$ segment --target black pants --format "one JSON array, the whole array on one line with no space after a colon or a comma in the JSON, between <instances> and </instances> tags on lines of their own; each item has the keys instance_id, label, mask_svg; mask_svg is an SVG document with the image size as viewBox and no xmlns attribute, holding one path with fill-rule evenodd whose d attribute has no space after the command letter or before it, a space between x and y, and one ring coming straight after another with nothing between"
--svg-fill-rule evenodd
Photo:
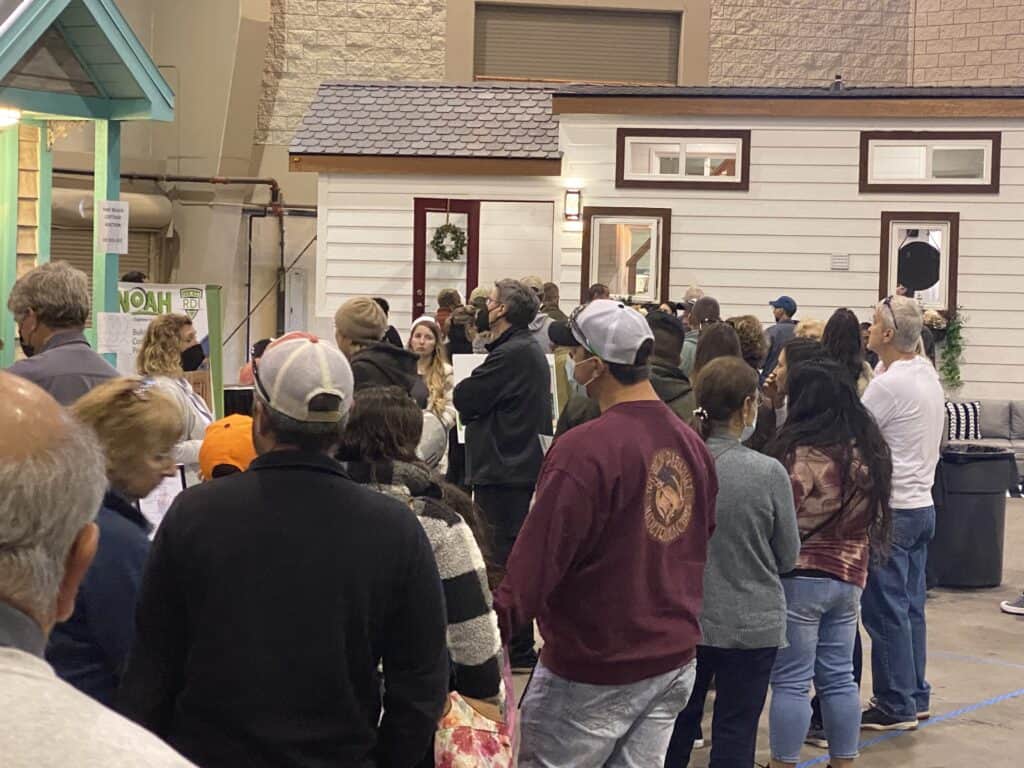
<instances>
[{"instance_id":1,"label":"black pants","mask_svg":"<svg viewBox=\"0 0 1024 768\"><path fill-rule=\"evenodd\" d=\"M711 736L710 768L750 768L754 763L758 724L766 699L771 672L778 649L774 647L758 649L727 649L698 645L695 685L689 703L677 719L665 761L665 768L686 768L701 724L705 701L711 681L715 680L716 689Z\"/></svg>"},{"instance_id":2,"label":"black pants","mask_svg":"<svg viewBox=\"0 0 1024 768\"><path fill-rule=\"evenodd\" d=\"M860 629L858 625L855 637L855 642L853 652L853 672L855 681L859 689L861 684L863 665L863 652ZM812 716L810 728L818 730L822 730L824 726L819 698L816 693L812 700Z\"/></svg>"},{"instance_id":3,"label":"black pants","mask_svg":"<svg viewBox=\"0 0 1024 768\"><path fill-rule=\"evenodd\" d=\"M474 498L491 533L492 557L499 566L504 567L528 512L534 491L534 488L490 485L474 487ZM531 658L534 648L534 633L532 623L528 626L516 629L509 641L509 656L513 665Z\"/></svg>"}]
</instances>

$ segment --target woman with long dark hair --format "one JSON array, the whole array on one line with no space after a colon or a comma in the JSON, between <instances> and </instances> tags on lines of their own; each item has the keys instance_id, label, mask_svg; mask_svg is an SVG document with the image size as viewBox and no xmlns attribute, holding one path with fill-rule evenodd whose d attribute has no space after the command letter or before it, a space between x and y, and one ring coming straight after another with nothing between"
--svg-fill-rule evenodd
<instances>
[{"instance_id":1,"label":"woman with long dark hair","mask_svg":"<svg viewBox=\"0 0 1024 768\"><path fill-rule=\"evenodd\" d=\"M790 366L785 377L788 394L788 420L767 450L785 465L791 477L802 545L796 568L782 578L787 602L787 647L778 653L772 675L770 731L773 768L795 767L811 719L810 688L812 679L819 696L833 768L851 765L857 756L860 716L859 692L853 674L853 654L861 593L866 583L870 556L885 557L892 537L891 503L892 463L889 447L841 365L833 360L809 360Z\"/></svg>"},{"instance_id":2,"label":"woman with long dark hair","mask_svg":"<svg viewBox=\"0 0 1024 768\"><path fill-rule=\"evenodd\" d=\"M431 544L445 590L448 619L448 644L452 662L454 689L476 709L498 721L504 698L501 683L500 638L488 583L488 576L472 502L458 497L462 492L451 486L443 487L427 466L415 458L423 423L420 407L399 387L382 387L357 391L338 452L338 459L345 462L351 479L406 503L417 516ZM463 514L453 509L452 498Z\"/></svg>"},{"instance_id":3,"label":"woman with long dark hair","mask_svg":"<svg viewBox=\"0 0 1024 768\"><path fill-rule=\"evenodd\" d=\"M665 761L666 768L686 768L700 727L705 701L712 677L716 682L710 768L747 768L754 764L757 730L778 648L785 642L786 612L780 574L793 569L799 550L799 538L789 477L780 462L742 446L741 440L754 430L759 400L757 372L738 356L723 356L703 366L695 384L699 430L715 460L719 489L716 505L716 529L710 541L704 576L704 606L701 618L702 642L698 647L696 677L689 703L678 717Z\"/></svg>"},{"instance_id":4,"label":"woman with long dark hair","mask_svg":"<svg viewBox=\"0 0 1024 768\"><path fill-rule=\"evenodd\" d=\"M873 377L873 370L865 363L859 320L850 309L840 308L834 312L825 327L822 342L829 357L839 363L855 385L858 395L862 395Z\"/></svg>"}]
</instances>

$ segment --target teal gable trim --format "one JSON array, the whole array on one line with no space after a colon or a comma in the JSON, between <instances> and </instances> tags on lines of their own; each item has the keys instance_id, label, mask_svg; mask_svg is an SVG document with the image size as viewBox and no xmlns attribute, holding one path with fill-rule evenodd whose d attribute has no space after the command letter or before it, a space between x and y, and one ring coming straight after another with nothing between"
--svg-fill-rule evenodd
<instances>
[{"instance_id":1,"label":"teal gable trim","mask_svg":"<svg viewBox=\"0 0 1024 768\"><path fill-rule=\"evenodd\" d=\"M174 93L112 0L29 0L11 17L0 31L0 79L5 78L52 25L60 32L101 95L93 97L13 88L0 88L0 104L30 112L76 118L95 119L172 121L174 116ZM83 40L102 38L107 42L118 60L118 64L90 62L82 49Z\"/></svg>"}]
</instances>

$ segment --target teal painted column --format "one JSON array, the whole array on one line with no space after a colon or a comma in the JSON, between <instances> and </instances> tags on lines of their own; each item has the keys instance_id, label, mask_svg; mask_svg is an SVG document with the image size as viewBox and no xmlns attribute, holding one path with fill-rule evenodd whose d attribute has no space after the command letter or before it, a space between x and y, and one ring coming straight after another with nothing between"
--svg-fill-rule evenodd
<instances>
[{"instance_id":1,"label":"teal painted column","mask_svg":"<svg viewBox=\"0 0 1024 768\"><path fill-rule=\"evenodd\" d=\"M96 120L94 124L95 131L94 170L94 206L93 305L91 334L89 340L95 347L98 312L118 312L119 300L117 288L119 275L119 255L104 252L101 240L101 219L100 214L102 201L119 201L120 189L120 167L121 151L120 144L121 126L118 121ZM107 353L106 359L116 366L116 355Z\"/></svg>"},{"instance_id":2,"label":"teal painted column","mask_svg":"<svg viewBox=\"0 0 1024 768\"><path fill-rule=\"evenodd\" d=\"M0 132L0 339L3 343L3 348L0 352L0 367L6 368L14 362L15 352L15 320L6 307L6 302L17 276L18 185L19 175L19 126L15 125Z\"/></svg>"},{"instance_id":3,"label":"teal painted column","mask_svg":"<svg viewBox=\"0 0 1024 768\"><path fill-rule=\"evenodd\" d=\"M38 176L37 242L37 265L49 262L51 254L53 155L48 140L48 124L46 120L34 121L40 131L38 165L39 169Z\"/></svg>"}]
</instances>

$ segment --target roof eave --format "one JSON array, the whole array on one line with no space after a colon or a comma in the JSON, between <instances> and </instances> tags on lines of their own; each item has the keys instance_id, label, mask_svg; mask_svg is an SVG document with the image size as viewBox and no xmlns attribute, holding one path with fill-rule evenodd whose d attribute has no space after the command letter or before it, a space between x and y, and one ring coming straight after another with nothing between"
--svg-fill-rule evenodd
<instances>
[{"instance_id":1,"label":"roof eave","mask_svg":"<svg viewBox=\"0 0 1024 768\"><path fill-rule=\"evenodd\" d=\"M290 166L292 172L367 174L452 175L481 176L561 176L562 158L453 157L446 156L324 154L315 153L290 152Z\"/></svg>"},{"instance_id":2,"label":"roof eave","mask_svg":"<svg viewBox=\"0 0 1024 768\"><path fill-rule=\"evenodd\" d=\"M1024 118L1024 99L991 97L965 98L836 98L823 94L821 98L795 97L704 96L662 95L611 95L555 93L552 97L552 111L554 115L589 114L657 116L778 117L827 118Z\"/></svg>"}]
</instances>

